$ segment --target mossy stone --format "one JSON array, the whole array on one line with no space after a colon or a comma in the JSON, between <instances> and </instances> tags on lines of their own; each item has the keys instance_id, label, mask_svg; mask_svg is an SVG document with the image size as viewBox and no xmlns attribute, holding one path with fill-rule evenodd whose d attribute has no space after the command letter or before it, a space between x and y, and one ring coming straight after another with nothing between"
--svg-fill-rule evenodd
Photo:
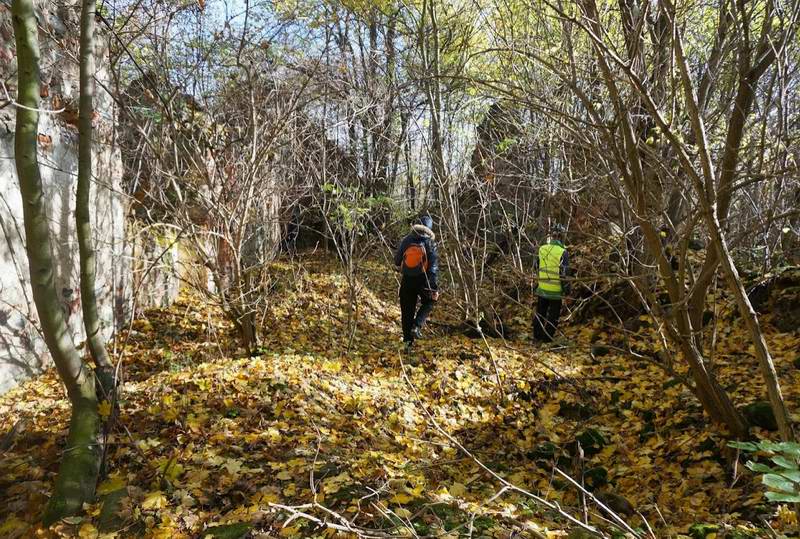
<instances>
[{"instance_id":1,"label":"mossy stone","mask_svg":"<svg viewBox=\"0 0 800 539\"><path fill-rule=\"evenodd\" d=\"M559 410L558 415L565 418L580 421L588 419L594 416L595 412L589 407L583 404L564 401L559 402Z\"/></svg>"},{"instance_id":2,"label":"mossy stone","mask_svg":"<svg viewBox=\"0 0 800 539\"><path fill-rule=\"evenodd\" d=\"M553 460L559 450L558 446L548 441L549 442L544 442L538 445L531 451L527 453L528 458L536 460Z\"/></svg>"},{"instance_id":3,"label":"mossy stone","mask_svg":"<svg viewBox=\"0 0 800 539\"><path fill-rule=\"evenodd\" d=\"M600 452L608 443L604 435L599 431L597 429L589 428L579 434L576 439L580 444L586 457L592 456Z\"/></svg>"},{"instance_id":4,"label":"mossy stone","mask_svg":"<svg viewBox=\"0 0 800 539\"><path fill-rule=\"evenodd\" d=\"M694 539L703 539L711 534L715 534L719 530L719 526L714 524L702 523L697 523L690 526L688 532L690 537Z\"/></svg>"},{"instance_id":5,"label":"mossy stone","mask_svg":"<svg viewBox=\"0 0 800 539\"><path fill-rule=\"evenodd\" d=\"M608 482L608 473L607 469L601 466L597 466L589 469L584 472L584 479L587 489L592 490L605 486Z\"/></svg>"},{"instance_id":6,"label":"mossy stone","mask_svg":"<svg viewBox=\"0 0 800 539\"><path fill-rule=\"evenodd\" d=\"M778 426L770 404L765 401L759 401L747 405L741 411L750 424L767 430L774 431L778 431Z\"/></svg>"}]
</instances>

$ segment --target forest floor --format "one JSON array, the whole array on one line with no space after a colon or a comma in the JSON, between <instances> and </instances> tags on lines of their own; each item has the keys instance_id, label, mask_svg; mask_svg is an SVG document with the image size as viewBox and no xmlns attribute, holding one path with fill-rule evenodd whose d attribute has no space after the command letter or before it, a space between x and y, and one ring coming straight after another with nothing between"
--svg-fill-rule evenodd
<instances>
[{"instance_id":1,"label":"forest floor","mask_svg":"<svg viewBox=\"0 0 800 539\"><path fill-rule=\"evenodd\" d=\"M169 309L152 310L117 339L117 351L124 353L125 374L118 431L112 437L108 458L110 474L99 486L101 501L48 531L36 524L53 483L68 424L68 405L55 372L47 373L0 397L0 432L7 432L22 419L26 426L0 457L0 537L38 536L121 537L241 537L331 537L338 532L318 522L404 536L561 537L571 527L561 515L544 508L520 490L504 488L500 479L541 497L582 519L583 503L575 488L554 472L554 464L573 477L579 477L636 529L654 528L656 536L759 537L767 524L792 536L799 531L790 511L766 504L759 480L737 462L719 429L706 421L694 396L660 366L599 345L614 340L614 329L602 319L568 327L559 346L534 346L526 338L529 309L517 305L518 339L476 339L444 332L444 325L431 325L412 356L401 356L396 277L383 263L367 262L360 284L355 334L349 332L348 284L333 262L305 260L303 264L276 263L276 282L266 320L262 356L243 358L221 314L195 296L185 295ZM722 382L741 405L762 399L757 365L741 322L723 305L714 361ZM800 348L800 334L777 332L766 314L763 320L790 410L796 413L800 404L800 382L794 362ZM434 312L434 321L454 320L453 299L446 295ZM607 529L591 499L584 507L591 521ZM657 346L647 327L635 335L644 348ZM575 439L581 440L584 458L577 456ZM503 396L498 390L496 372L500 372Z\"/></svg>"}]
</instances>

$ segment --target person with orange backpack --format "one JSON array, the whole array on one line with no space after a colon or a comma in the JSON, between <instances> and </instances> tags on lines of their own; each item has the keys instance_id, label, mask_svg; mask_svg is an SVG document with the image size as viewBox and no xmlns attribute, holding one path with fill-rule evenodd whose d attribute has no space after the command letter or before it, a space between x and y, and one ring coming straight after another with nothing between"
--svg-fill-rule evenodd
<instances>
[{"instance_id":1,"label":"person with orange backpack","mask_svg":"<svg viewBox=\"0 0 800 539\"><path fill-rule=\"evenodd\" d=\"M403 340L407 351L411 349L415 340L421 336L421 330L439 297L437 277L438 271L438 253L434 243L435 235L432 230L433 220L429 215L423 215L412 227L412 231L401 242L395 254L394 261L396 268L402 275L399 296L400 300ZM418 299L421 305L417 311Z\"/></svg>"}]
</instances>

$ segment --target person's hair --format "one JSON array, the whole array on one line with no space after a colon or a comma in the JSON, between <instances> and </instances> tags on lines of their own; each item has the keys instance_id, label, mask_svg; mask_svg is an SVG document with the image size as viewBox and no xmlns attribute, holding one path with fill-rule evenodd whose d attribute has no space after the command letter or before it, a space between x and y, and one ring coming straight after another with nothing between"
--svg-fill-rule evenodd
<instances>
[{"instance_id":1,"label":"person's hair","mask_svg":"<svg viewBox=\"0 0 800 539\"><path fill-rule=\"evenodd\" d=\"M559 224L555 224L551 226L550 231L550 236L556 238L563 238L563 237L565 233L565 229L563 225Z\"/></svg>"},{"instance_id":2,"label":"person's hair","mask_svg":"<svg viewBox=\"0 0 800 539\"><path fill-rule=\"evenodd\" d=\"M429 213L425 212L426 213L421 213L416 220L417 223L426 226L431 226L426 224L426 221L430 222L432 226L433 220Z\"/></svg>"}]
</instances>

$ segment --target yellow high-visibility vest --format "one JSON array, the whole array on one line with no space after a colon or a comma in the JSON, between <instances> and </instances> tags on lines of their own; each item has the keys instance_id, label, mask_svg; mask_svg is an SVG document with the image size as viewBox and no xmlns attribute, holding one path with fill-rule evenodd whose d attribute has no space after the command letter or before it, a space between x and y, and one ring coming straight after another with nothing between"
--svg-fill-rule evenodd
<instances>
[{"instance_id":1,"label":"yellow high-visibility vest","mask_svg":"<svg viewBox=\"0 0 800 539\"><path fill-rule=\"evenodd\" d=\"M566 250L563 246L557 243L549 243L539 247L539 266L537 294L546 297L560 298L562 291L560 276L560 267L562 255Z\"/></svg>"}]
</instances>

